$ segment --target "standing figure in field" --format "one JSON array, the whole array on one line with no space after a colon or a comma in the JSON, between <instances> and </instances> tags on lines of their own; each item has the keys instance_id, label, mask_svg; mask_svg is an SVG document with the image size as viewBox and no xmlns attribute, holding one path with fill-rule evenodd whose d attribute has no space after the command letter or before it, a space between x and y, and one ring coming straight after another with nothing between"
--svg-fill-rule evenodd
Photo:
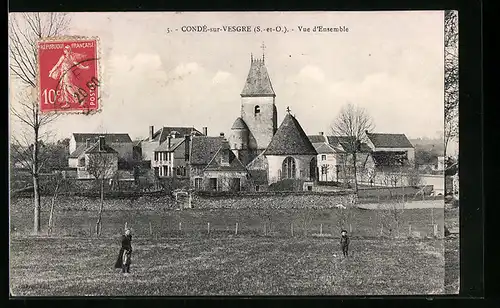
<instances>
[{"instance_id":1,"label":"standing figure in field","mask_svg":"<svg viewBox=\"0 0 500 308\"><path fill-rule=\"evenodd\" d=\"M130 229L126 229L125 233L121 238L121 248L119 253L118 258L115 264L115 268L120 268L122 269L122 273L130 273L130 269L132 249L131 243L132 237Z\"/></svg>"},{"instance_id":2,"label":"standing figure in field","mask_svg":"<svg viewBox=\"0 0 500 308\"><path fill-rule=\"evenodd\" d=\"M342 230L341 232L341 236L340 243L343 254L344 257L348 257L348 251L349 243L350 241L348 235L347 237L347 232L346 230Z\"/></svg>"},{"instance_id":3,"label":"standing figure in field","mask_svg":"<svg viewBox=\"0 0 500 308\"><path fill-rule=\"evenodd\" d=\"M89 67L80 63L85 59L85 55L72 52L71 47L67 45L63 49L63 54L58 61L50 71L48 76L59 81L57 94L59 103L64 103L64 106L67 106L71 103L79 103L76 97L78 90L77 79L78 77L73 70L76 67L83 69L88 69Z\"/></svg>"}]
</instances>

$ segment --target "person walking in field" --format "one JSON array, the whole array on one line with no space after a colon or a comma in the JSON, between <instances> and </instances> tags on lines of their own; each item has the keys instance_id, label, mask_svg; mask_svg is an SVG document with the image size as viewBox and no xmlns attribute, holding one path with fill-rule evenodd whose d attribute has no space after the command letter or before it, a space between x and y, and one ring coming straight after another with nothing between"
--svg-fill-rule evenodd
<instances>
[{"instance_id":1,"label":"person walking in field","mask_svg":"<svg viewBox=\"0 0 500 308\"><path fill-rule=\"evenodd\" d=\"M348 249L350 241L349 237L347 236L347 232L346 230L342 230L341 232L341 236L340 243L343 254L344 257L348 257Z\"/></svg>"},{"instance_id":2,"label":"person walking in field","mask_svg":"<svg viewBox=\"0 0 500 308\"><path fill-rule=\"evenodd\" d=\"M132 249L131 242L132 238L131 231L130 229L126 229L124 235L122 235L121 240L121 247L117 260L115 264L115 268L120 268L122 269L122 273L130 273L130 269Z\"/></svg>"}]
</instances>

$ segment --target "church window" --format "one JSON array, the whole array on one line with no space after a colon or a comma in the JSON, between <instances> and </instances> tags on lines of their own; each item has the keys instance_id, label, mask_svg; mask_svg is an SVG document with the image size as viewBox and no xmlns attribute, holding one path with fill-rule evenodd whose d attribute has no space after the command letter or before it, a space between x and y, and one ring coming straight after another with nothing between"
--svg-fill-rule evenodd
<instances>
[{"instance_id":1,"label":"church window","mask_svg":"<svg viewBox=\"0 0 500 308\"><path fill-rule=\"evenodd\" d=\"M322 155L321 158L322 160L326 160L326 155Z\"/></svg>"},{"instance_id":2,"label":"church window","mask_svg":"<svg viewBox=\"0 0 500 308\"><path fill-rule=\"evenodd\" d=\"M256 115L260 113L260 106L256 105L258 106L255 106L254 110L254 114Z\"/></svg>"},{"instance_id":3,"label":"church window","mask_svg":"<svg viewBox=\"0 0 500 308\"><path fill-rule=\"evenodd\" d=\"M282 168L283 172L282 173L284 179L294 179L296 176L296 166L295 161L293 157L288 157L283 161Z\"/></svg>"}]
</instances>

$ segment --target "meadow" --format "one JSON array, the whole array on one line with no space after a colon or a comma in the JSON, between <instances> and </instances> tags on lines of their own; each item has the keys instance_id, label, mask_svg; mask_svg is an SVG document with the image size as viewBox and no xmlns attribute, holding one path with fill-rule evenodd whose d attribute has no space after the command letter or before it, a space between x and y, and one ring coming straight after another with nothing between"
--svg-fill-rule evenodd
<instances>
[{"instance_id":1,"label":"meadow","mask_svg":"<svg viewBox=\"0 0 500 308\"><path fill-rule=\"evenodd\" d=\"M32 236L32 207L30 199L12 199L10 207L11 240L10 253L10 276L12 294L22 296L63 296L86 295L104 296L201 295L347 295L438 294L444 292L445 268L443 238L433 236L432 222L436 223L442 234L444 210L440 209L408 209L398 213L401 233L398 238L386 228L381 231L380 210L350 209L345 227L351 231L351 255L346 260L341 256L339 242L340 221L345 213L338 209L276 209L264 210L252 209L176 210L158 207L150 203L146 210L125 200L108 200L103 215L103 228L100 238L93 233L97 216L95 200L74 199L61 201L55 211L53 235L46 236L49 200L44 200L42 211L42 236ZM132 273L127 277L113 268L120 246L119 237L126 222L132 228L134 236Z\"/></svg>"},{"instance_id":2,"label":"meadow","mask_svg":"<svg viewBox=\"0 0 500 308\"><path fill-rule=\"evenodd\" d=\"M395 240L353 239L351 245L351 256L345 259L340 256L337 239L327 238L299 238L213 237L208 238L135 239L131 275L124 275L112 267L119 250L118 239L50 238L20 238L12 240L10 262L11 291L14 296L156 296L221 295L379 295L438 294L444 291L444 264L442 240Z\"/></svg>"}]
</instances>

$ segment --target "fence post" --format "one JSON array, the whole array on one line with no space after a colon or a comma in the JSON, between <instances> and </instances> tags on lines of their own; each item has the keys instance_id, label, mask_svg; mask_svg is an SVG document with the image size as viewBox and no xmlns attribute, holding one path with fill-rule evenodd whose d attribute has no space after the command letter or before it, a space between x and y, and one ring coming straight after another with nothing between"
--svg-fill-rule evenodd
<instances>
[{"instance_id":1,"label":"fence post","mask_svg":"<svg viewBox=\"0 0 500 308\"><path fill-rule=\"evenodd\" d=\"M322 235L322 231L323 227L322 229L322 224L320 224L320 235Z\"/></svg>"},{"instance_id":2,"label":"fence post","mask_svg":"<svg viewBox=\"0 0 500 308\"><path fill-rule=\"evenodd\" d=\"M293 238L294 235L293 222L291 224L291 235Z\"/></svg>"},{"instance_id":3,"label":"fence post","mask_svg":"<svg viewBox=\"0 0 500 308\"><path fill-rule=\"evenodd\" d=\"M182 231L182 222L179 222L179 231Z\"/></svg>"},{"instance_id":4,"label":"fence post","mask_svg":"<svg viewBox=\"0 0 500 308\"><path fill-rule=\"evenodd\" d=\"M411 229L411 224L409 224L409 236L411 237L412 232Z\"/></svg>"},{"instance_id":5,"label":"fence post","mask_svg":"<svg viewBox=\"0 0 500 308\"><path fill-rule=\"evenodd\" d=\"M383 224L381 224L380 234L382 237L383 233Z\"/></svg>"},{"instance_id":6,"label":"fence post","mask_svg":"<svg viewBox=\"0 0 500 308\"><path fill-rule=\"evenodd\" d=\"M153 233L152 229L152 225L150 221L149 224L150 235L151 237Z\"/></svg>"},{"instance_id":7,"label":"fence post","mask_svg":"<svg viewBox=\"0 0 500 308\"><path fill-rule=\"evenodd\" d=\"M264 222L264 235L267 236L266 222L265 224Z\"/></svg>"},{"instance_id":8,"label":"fence post","mask_svg":"<svg viewBox=\"0 0 500 308\"><path fill-rule=\"evenodd\" d=\"M436 224L433 225L434 229L434 237L438 237L438 225Z\"/></svg>"},{"instance_id":9,"label":"fence post","mask_svg":"<svg viewBox=\"0 0 500 308\"><path fill-rule=\"evenodd\" d=\"M89 223L89 236L92 237L92 224L90 220Z\"/></svg>"},{"instance_id":10,"label":"fence post","mask_svg":"<svg viewBox=\"0 0 500 308\"><path fill-rule=\"evenodd\" d=\"M125 227L124 227L126 231L127 229L127 222L125 222Z\"/></svg>"},{"instance_id":11,"label":"fence post","mask_svg":"<svg viewBox=\"0 0 500 308\"><path fill-rule=\"evenodd\" d=\"M238 223L236 223L235 230L235 235L237 235L238 231Z\"/></svg>"},{"instance_id":12,"label":"fence post","mask_svg":"<svg viewBox=\"0 0 500 308\"><path fill-rule=\"evenodd\" d=\"M207 229L209 235L210 233L210 224L208 221L207 225Z\"/></svg>"},{"instance_id":13,"label":"fence post","mask_svg":"<svg viewBox=\"0 0 500 308\"><path fill-rule=\"evenodd\" d=\"M352 233L352 224L349 224L349 233Z\"/></svg>"}]
</instances>

